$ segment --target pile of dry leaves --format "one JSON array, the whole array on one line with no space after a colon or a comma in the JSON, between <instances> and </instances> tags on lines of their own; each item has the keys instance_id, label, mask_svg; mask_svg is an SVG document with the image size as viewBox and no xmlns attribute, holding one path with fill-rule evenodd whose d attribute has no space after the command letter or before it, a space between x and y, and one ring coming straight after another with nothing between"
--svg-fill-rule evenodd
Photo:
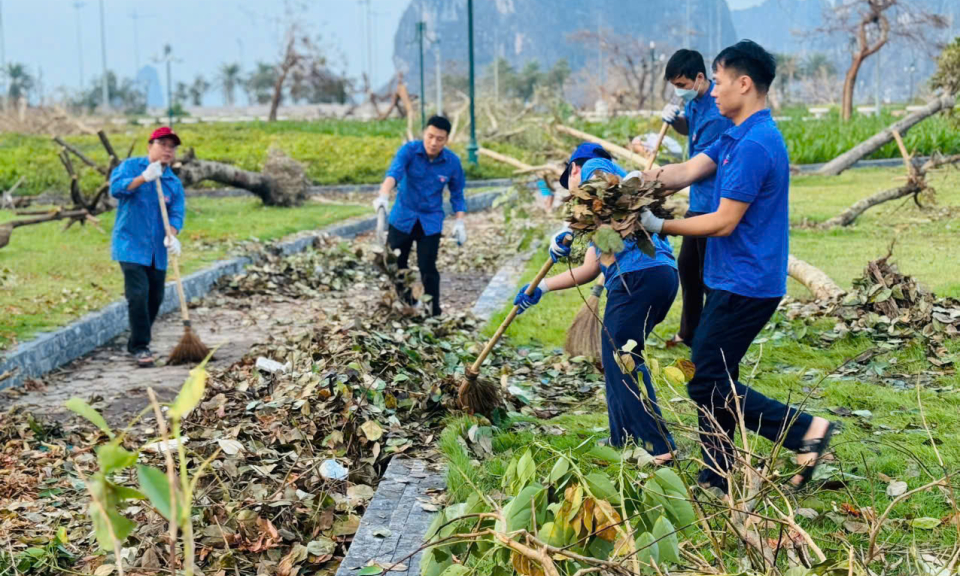
<instances>
[{"instance_id":1,"label":"pile of dry leaves","mask_svg":"<svg viewBox=\"0 0 960 576\"><path fill-rule=\"evenodd\" d=\"M208 458L211 465L194 492L193 515L198 565L205 574L332 574L357 530L361 516L389 459L400 454L435 458L434 440L455 405L457 379L480 348L477 322L466 314L427 319L401 313L392 295L393 278L373 266L379 255L321 240L319 250L286 258L274 258L221 285L232 295L273 294L278 298L308 298L319 291L334 291L352 285L358 276L382 289L382 299L375 305L344 295L339 313L280 340L264 341L233 366L210 370L203 402L183 422L188 469L195 470ZM0 418L0 531L4 536L0 572L14 564L20 574L58 574L61 568L108 575L119 560L135 574L170 570L166 543L167 523L148 502L136 502L122 512L137 525L117 557L99 552L86 509L90 503L77 467L88 477L97 470L95 447L107 440L99 429L75 419L61 425L38 422L27 412L13 411ZM518 349L502 344L487 362L488 377L500 377L505 393L504 411L548 418L597 396L602 380L590 363L536 347ZM157 439L152 416L146 416L129 430L122 445L132 451ZM155 446L139 451L139 462L163 469L163 458ZM119 485L136 486L136 474L112 476Z\"/></svg>"},{"instance_id":2,"label":"pile of dry leaves","mask_svg":"<svg viewBox=\"0 0 960 576\"><path fill-rule=\"evenodd\" d=\"M646 208L659 217L672 218L672 212L664 206L667 194L659 180L646 182L640 177L621 179L616 175L597 170L591 178L572 191L564 205L564 216L572 230L587 234L587 238L597 246L603 254L614 254L624 249L623 240L634 240L639 248L650 256L654 255L654 248L649 236L640 223L641 208Z\"/></svg>"},{"instance_id":3,"label":"pile of dry leaves","mask_svg":"<svg viewBox=\"0 0 960 576\"><path fill-rule=\"evenodd\" d=\"M788 319L830 317L836 319L836 328L822 334L821 338L829 342L849 334L864 335L877 342L879 347L888 350L898 349L917 338L926 345L928 361L938 368L947 369L957 360L945 346L945 340L960 335L960 301L949 298L938 298L931 292L923 288L915 278L901 274L896 265L890 261L893 247L886 256L868 263L862 276L854 280L852 289L840 300L807 303L791 302L783 305Z\"/></svg>"}]
</instances>

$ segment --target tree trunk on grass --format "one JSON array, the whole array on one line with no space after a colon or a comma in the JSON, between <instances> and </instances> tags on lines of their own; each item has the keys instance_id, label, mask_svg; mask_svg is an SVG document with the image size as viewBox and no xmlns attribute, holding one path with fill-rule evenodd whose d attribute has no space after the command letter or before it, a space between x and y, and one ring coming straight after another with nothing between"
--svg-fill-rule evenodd
<instances>
[{"instance_id":1,"label":"tree trunk on grass","mask_svg":"<svg viewBox=\"0 0 960 576\"><path fill-rule=\"evenodd\" d=\"M838 175L861 159L877 150L894 139L893 132L896 131L903 135L910 128L921 121L941 110L951 110L955 104L955 98L951 95L945 95L931 101L922 109L912 113L858 145L827 163L815 173L823 175Z\"/></svg>"},{"instance_id":2,"label":"tree trunk on grass","mask_svg":"<svg viewBox=\"0 0 960 576\"><path fill-rule=\"evenodd\" d=\"M299 164L271 148L263 173L247 171L232 165L218 162L196 159L191 149L175 170L185 188L205 180L211 180L232 187L246 190L259 197L265 205L285 207L298 206L306 199L306 182Z\"/></svg>"},{"instance_id":3,"label":"tree trunk on grass","mask_svg":"<svg viewBox=\"0 0 960 576\"><path fill-rule=\"evenodd\" d=\"M874 194L866 198L859 200L838 215L828 220L822 224L822 228L828 229L840 226L847 226L851 224L862 214L869 209L879 204L918 193L922 191L914 182L908 182L906 185L896 188L885 190Z\"/></svg>"},{"instance_id":4,"label":"tree trunk on grass","mask_svg":"<svg viewBox=\"0 0 960 576\"><path fill-rule=\"evenodd\" d=\"M788 260L788 275L802 284L809 289L816 299L821 300L828 300L836 298L844 294L844 290L837 285L828 275L818 268L791 255Z\"/></svg>"}]
</instances>

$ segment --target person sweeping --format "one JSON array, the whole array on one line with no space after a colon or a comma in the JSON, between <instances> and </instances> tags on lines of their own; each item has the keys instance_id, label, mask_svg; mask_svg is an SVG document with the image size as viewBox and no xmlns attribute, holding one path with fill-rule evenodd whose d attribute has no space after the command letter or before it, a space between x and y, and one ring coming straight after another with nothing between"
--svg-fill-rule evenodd
<instances>
[{"instance_id":1,"label":"person sweeping","mask_svg":"<svg viewBox=\"0 0 960 576\"><path fill-rule=\"evenodd\" d=\"M147 157L133 157L125 160L112 171L110 181L110 194L119 200L112 236L112 260L118 262L124 276L124 289L127 302L131 334L127 344L127 351L135 357L137 365L144 368L153 366L156 360L150 349L152 326L163 302L168 256L180 257L181 245L177 237L184 224L185 198L182 183L170 168L176 157L176 150L182 141L169 127L161 127L154 131L148 139ZM161 185L169 218L171 235L166 233L157 194L156 181Z\"/></svg>"},{"instance_id":2,"label":"person sweeping","mask_svg":"<svg viewBox=\"0 0 960 576\"><path fill-rule=\"evenodd\" d=\"M720 112L735 124L710 147L685 163L667 166L643 175L648 179L659 179L667 189L680 189L715 173L716 184L708 214L668 222L644 210L640 219L647 232L707 238L704 278L707 293L705 306L691 346L696 373L688 383L689 397L698 404L701 447L706 465L698 480L701 486L728 491L728 473L737 459L733 439L740 417L747 428L796 452L800 472L789 480L797 490L810 480L828 448L835 426L827 420L797 410L739 383L739 365L750 345L774 313L786 291L787 265L789 250L789 161L785 143L766 105L767 94L776 72L775 58L755 42L744 40L721 51L713 62L715 84L712 93Z\"/></svg>"},{"instance_id":3,"label":"person sweeping","mask_svg":"<svg viewBox=\"0 0 960 576\"><path fill-rule=\"evenodd\" d=\"M449 186L451 204L456 215L453 235L459 245L466 244L467 235L464 219L466 204L464 192L465 177L460 160L455 153L445 147L451 128L450 121L441 116L432 116L423 131L423 139L409 142L401 147L393 159L373 205L379 214L386 212L392 190L398 188L397 200L390 212L387 242L391 250L400 250L398 268L402 270L408 269L408 259L415 241L417 245L417 261L425 293L431 297L432 315L441 315L440 296L440 274L436 264L445 214L443 207L443 190ZM409 305L416 303L409 289L401 286L401 296Z\"/></svg>"},{"instance_id":4,"label":"person sweeping","mask_svg":"<svg viewBox=\"0 0 960 576\"><path fill-rule=\"evenodd\" d=\"M643 252L633 240L624 240L624 249L605 262L597 248L591 244L581 266L541 281L531 295L527 295L528 284L520 290L514 302L523 312L539 302L545 293L571 288L591 282L603 271L607 296L601 340L611 445L621 447L632 440L652 454L659 465L671 461L675 446L656 400L656 393L642 355L643 344L650 333L666 316L680 286L670 243L656 235L652 235L655 251L652 257ZM568 189L574 189L599 171L614 174L622 179L629 175L609 158L596 157L606 151L581 145L573 155L560 183ZM557 258L569 255L569 246L565 246L565 238L572 238L572 232L562 231L553 238L551 256ZM632 339L638 346L630 354L635 367L625 373L623 362L617 359L622 347ZM641 394L636 384L643 381L646 392Z\"/></svg>"},{"instance_id":5,"label":"person sweeping","mask_svg":"<svg viewBox=\"0 0 960 576\"><path fill-rule=\"evenodd\" d=\"M681 49L674 53L666 63L664 79L673 85L675 93L684 103L684 108L669 102L662 111L662 120L680 134L687 136L689 159L709 148L733 123L720 114L712 94L713 82L708 79L703 57L695 50ZM682 293L682 307L679 330L675 336L667 342L668 347L692 342L702 312L704 300L703 272L706 238L685 236L682 241L677 261ZM715 175L711 174L689 185L689 208L684 217L689 218L709 212L715 184Z\"/></svg>"}]
</instances>

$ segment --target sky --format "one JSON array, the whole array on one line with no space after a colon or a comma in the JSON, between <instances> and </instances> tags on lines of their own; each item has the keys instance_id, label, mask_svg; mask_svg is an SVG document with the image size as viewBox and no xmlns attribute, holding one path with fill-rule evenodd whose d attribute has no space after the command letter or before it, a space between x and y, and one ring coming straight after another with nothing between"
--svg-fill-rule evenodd
<instances>
[{"instance_id":1,"label":"sky","mask_svg":"<svg viewBox=\"0 0 960 576\"><path fill-rule=\"evenodd\" d=\"M173 81L191 81L199 73L212 80L219 66L226 62L239 62L245 71L252 70L258 60L277 60L283 31L285 0L0 0L5 61L24 63L35 77L41 75L45 97L54 94L59 87L75 92L80 85L82 65L83 85L89 86L93 78L102 74L103 66L100 37L100 1L104 6L107 69L118 71L121 77L134 77L138 67L152 63L167 42L174 47ZM307 7L300 20L320 36L335 69L355 78L370 67L375 86L385 83L392 74L393 35L404 10L411 0L369 0L371 23L372 68L367 63L363 0L297 0ZM756 5L762 0L727 0L732 10ZM205 102L215 105L221 102L220 94L212 92ZM158 66L163 81L165 72Z\"/></svg>"}]
</instances>

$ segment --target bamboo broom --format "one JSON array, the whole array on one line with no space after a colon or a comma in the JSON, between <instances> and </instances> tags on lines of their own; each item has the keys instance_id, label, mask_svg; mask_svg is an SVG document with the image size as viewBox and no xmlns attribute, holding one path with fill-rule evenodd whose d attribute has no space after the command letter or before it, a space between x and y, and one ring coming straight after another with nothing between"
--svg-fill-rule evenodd
<instances>
[{"instance_id":1,"label":"bamboo broom","mask_svg":"<svg viewBox=\"0 0 960 576\"><path fill-rule=\"evenodd\" d=\"M180 275L178 257L170 254L170 259L174 274L177 292L180 303L181 313L184 329L184 333L181 339L168 358L168 363L172 365L200 362L210 354L209 348L203 344L199 337L192 329ZM164 227L165 234L171 237L170 226L160 179L155 180Z\"/></svg>"},{"instance_id":2,"label":"bamboo broom","mask_svg":"<svg viewBox=\"0 0 960 576\"><path fill-rule=\"evenodd\" d=\"M564 347L565 352L573 356L585 356L597 359L601 359L601 323L598 309L600 297L603 291L605 278L601 273L591 290L591 294L578 311L568 331ZM664 122L659 132L656 144L646 165L645 171L650 170L655 162L661 145L670 125Z\"/></svg>"}]
</instances>

